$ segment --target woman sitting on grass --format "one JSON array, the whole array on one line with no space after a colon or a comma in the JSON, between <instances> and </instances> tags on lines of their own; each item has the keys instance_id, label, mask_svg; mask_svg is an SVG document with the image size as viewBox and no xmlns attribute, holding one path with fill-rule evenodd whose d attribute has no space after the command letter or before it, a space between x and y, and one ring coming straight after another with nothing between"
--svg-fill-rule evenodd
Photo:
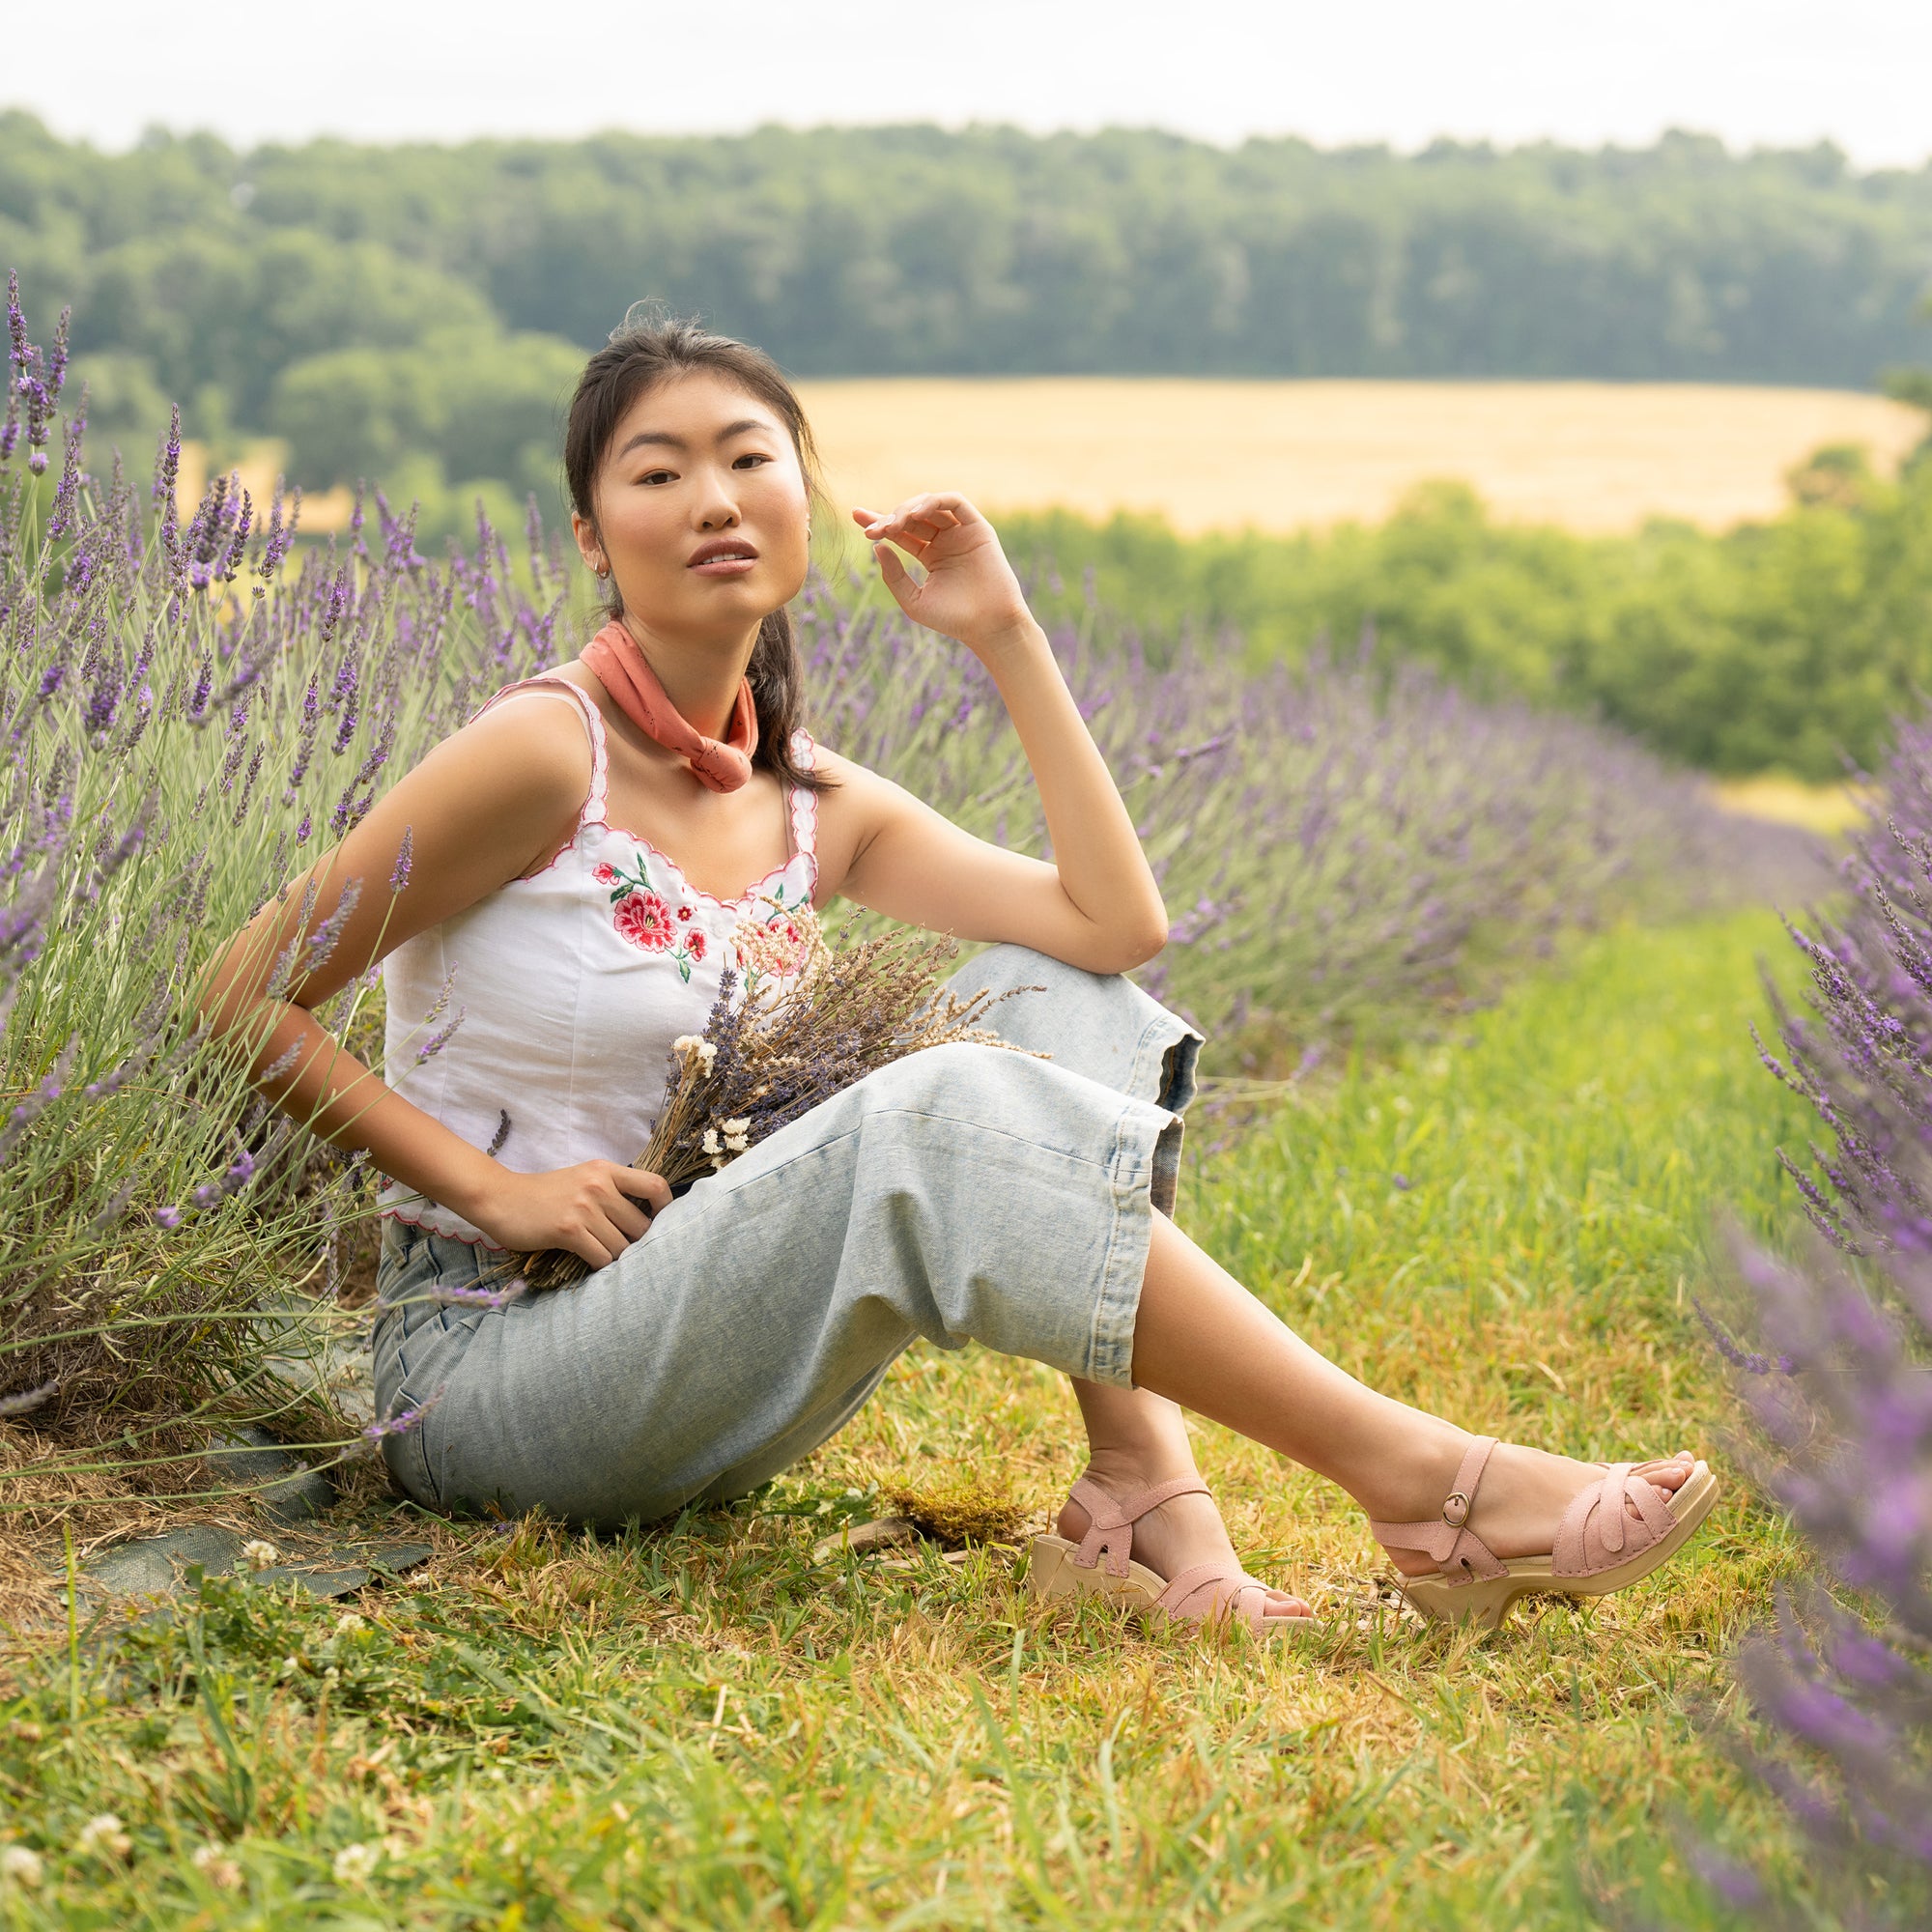
<instances>
[{"instance_id":1,"label":"woman sitting on grass","mask_svg":"<svg viewBox=\"0 0 1932 1932\"><path fill-rule=\"evenodd\" d=\"M799 729L803 674L784 610L806 579L813 456L802 407L774 363L748 346L672 321L623 329L588 362L570 409L564 457L580 551L608 591L611 620L576 660L498 693L227 948L204 1005L220 1027L247 1036L263 1090L341 1146L367 1148L387 1177L375 1376L384 1414L426 1411L383 1445L402 1488L428 1507L541 1508L567 1520L611 1525L747 1493L842 1427L915 1337L1036 1358L1070 1375L1089 1436L1089 1463L1029 1568L1037 1592L1110 1595L1185 1622L1238 1617L1259 1631L1307 1619L1306 1605L1244 1574L1194 1463L1181 1409L1192 1408L1332 1478L1362 1506L1419 1607L1492 1621L1526 1591L1593 1596L1631 1583L1680 1548L1713 1502L1715 1479L1687 1454L1634 1468L1497 1444L1369 1389L1305 1345L1168 1219L1199 1035L1120 976L1161 949L1166 915L1129 817L988 523L955 494L854 513L901 609L976 654L1004 698L1038 785L1055 858L1043 863L988 845ZM648 1139L675 1038L702 1031L724 966L781 978L799 960L788 912L841 896L907 923L1002 948L974 961L955 985L1026 988L993 1011L1004 1036L1051 1059L961 1042L916 1053L840 1092L674 1200L661 1178L626 1165ZM311 1009L383 957L388 999L387 1088L319 1028ZM565 1248L593 1270L576 1288L487 1305L508 1252ZM327 957L274 998L273 960ZM327 921L334 945L291 952Z\"/></svg>"}]
</instances>

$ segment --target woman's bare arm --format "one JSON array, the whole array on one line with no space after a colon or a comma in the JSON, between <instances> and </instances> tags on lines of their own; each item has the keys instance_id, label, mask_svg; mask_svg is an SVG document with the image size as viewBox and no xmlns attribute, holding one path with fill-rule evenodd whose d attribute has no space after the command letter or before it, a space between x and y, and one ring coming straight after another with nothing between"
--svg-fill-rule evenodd
<instances>
[{"instance_id":1,"label":"woman's bare arm","mask_svg":"<svg viewBox=\"0 0 1932 1932\"><path fill-rule=\"evenodd\" d=\"M506 1247L566 1246L601 1266L648 1225L633 1195L658 1207L669 1196L656 1178L598 1161L538 1177L508 1171L391 1089L319 1026L312 1010L405 940L463 911L549 855L568 837L590 779L590 753L582 725L565 702L508 701L463 727L392 787L347 837L268 904L216 956L204 980L198 1005L214 1028L246 1047L251 1077L276 1104L339 1146L367 1149L384 1172L467 1218ZM406 839L410 856L405 878L399 866Z\"/></svg>"},{"instance_id":2,"label":"woman's bare arm","mask_svg":"<svg viewBox=\"0 0 1932 1932\"><path fill-rule=\"evenodd\" d=\"M885 519L854 512L872 539L887 584L914 619L966 643L989 671L1009 711L1038 787L1055 856L1051 865L1003 851L955 827L897 786L835 757L826 761L842 785L826 798L827 889L908 922L966 939L1014 941L1097 973L1119 972L1145 962L1166 942L1165 907L1123 802L988 524L963 497L951 494L914 498ZM926 567L924 582L915 582L886 539L906 549Z\"/></svg>"}]
</instances>

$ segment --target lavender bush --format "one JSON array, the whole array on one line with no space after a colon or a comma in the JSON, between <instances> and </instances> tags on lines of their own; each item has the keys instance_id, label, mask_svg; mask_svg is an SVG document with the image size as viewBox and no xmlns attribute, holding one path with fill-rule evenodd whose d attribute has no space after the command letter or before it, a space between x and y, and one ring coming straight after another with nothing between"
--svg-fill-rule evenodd
<instances>
[{"instance_id":1,"label":"lavender bush","mask_svg":"<svg viewBox=\"0 0 1932 1932\"><path fill-rule=\"evenodd\" d=\"M163 440L151 486L85 469L83 409L63 407L64 336L43 352L10 299L8 414L0 438L0 721L10 754L0 829L0 1487L52 1445L112 1437L120 1456L186 1456L178 1421L212 1411L324 1432L341 1420L289 1412L298 1400L269 1359L320 1350L333 1310L325 1230L369 1208L360 1167L266 1114L223 1051L191 1025L194 980L219 941L357 820L379 792L499 685L573 653L588 620L533 514L518 557L480 518L474 547L429 561L379 494L343 541L294 549L298 498L259 505L222 477L185 519L177 510L178 426ZM1148 983L1256 1056L1295 1050L1471 989L1491 965L1620 907L1732 889L1742 863L1737 837L1684 780L1615 736L1575 722L1477 705L1419 675L1385 690L1350 665L1253 679L1194 654L1163 669L1072 631L1056 639L1076 695L1121 777L1175 915L1174 938ZM1016 741L977 664L858 592L815 582L799 610L820 735L996 840L1043 851L1045 831ZM355 983L321 1016L360 1047L374 1038L381 990Z\"/></svg>"},{"instance_id":2,"label":"lavender bush","mask_svg":"<svg viewBox=\"0 0 1932 1932\"><path fill-rule=\"evenodd\" d=\"M209 1410L253 1418L302 1406L309 1378L268 1373L321 1349L329 1298L285 1293L315 1262L314 1229L360 1199L360 1177L253 1100L226 1055L192 1025L194 978L216 943L358 817L396 770L462 720L478 690L549 660L558 604L548 563L534 553L515 592L504 548L487 533L474 555L434 571L414 553L410 526L377 500L379 531L308 551L290 581L298 498L257 505L231 479L217 479L185 522L176 512L179 419L163 440L150 488L133 489L117 456L104 479L84 469L84 398L63 414L65 320L50 351L33 344L10 286L8 414L0 431L0 724L9 757L0 788L0 1412L48 1440L113 1437L118 1455L156 1465L190 1453L175 1421ZM368 988L353 987L327 1018L350 1027ZM327 1430L328 1417L284 1418Z\"/></svg>"},{"instance_id":3,"label":"lavender bush","mask_svg":"<svg viewBox=\"0 0 1932 1932\"><path fill-rule=\"evenodd\" d=\"M1808 1011L1778 1008L1781 1053L1764 1052L1772 1070L1813 1103L1831 1145L1786 1160L1815 1232L1806 1254L1789 1262L1738 1242L1739 1264L1766 1346L1748 1350L1716 1331L1776 1455L1762 1474L1822 1561L1822 1581L1780 1596L1776 1629L1749 1639L1739 1657L1740 1677L1776 1745L1737 1748L1782 1801L1815 1854L1817 1895L1809 1909L1768 1896L1755 1874L1714 1857L1706 1862L1720 1894L1763 1923L1814 1923L1813 1909L1851 1928L1932 1923L1932 729L1904 727L1874 816L1846 861L1844 910L1792 932L1811 970Z\"/></svg>"}]
</instances>

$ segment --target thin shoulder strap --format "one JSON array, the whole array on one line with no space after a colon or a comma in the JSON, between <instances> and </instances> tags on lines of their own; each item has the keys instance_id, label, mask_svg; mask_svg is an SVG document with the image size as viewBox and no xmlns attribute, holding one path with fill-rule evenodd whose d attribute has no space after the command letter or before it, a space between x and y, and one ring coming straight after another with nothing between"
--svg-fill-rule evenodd
<instances>
[{"instance_id":1,"label":"thin shoulder strap","mask_svg":"<svg viewBox=\"0 0 1932 1932\"><path fill-rule=\"evenodd\" d=\"M593 762L591 781L579 820L579 826L606 823L609 772L608 744L603 717L594 700L571 680L549 674L541 674L505 686L480 706L474 716L480 716L495 704L514 696L527 694L542 696L565 696L576 704L588 735Z\"/></svg>"},{"instance_id":2,"label":"thin shoulder strap","mask_svg":"<svg viewBox=\"0 0 1932 1932\"><path fill-rule=\"evenodd\" d=\"M790 788L790 810L794 851L808 860L814 889L818 871L815 845L817 823L817 793L810 787L796 784ZM808 733L802 728L794 731L790 742L794 760L799 769L809 771L815 769L815 745Z\"/></svg>"}]
</instances>

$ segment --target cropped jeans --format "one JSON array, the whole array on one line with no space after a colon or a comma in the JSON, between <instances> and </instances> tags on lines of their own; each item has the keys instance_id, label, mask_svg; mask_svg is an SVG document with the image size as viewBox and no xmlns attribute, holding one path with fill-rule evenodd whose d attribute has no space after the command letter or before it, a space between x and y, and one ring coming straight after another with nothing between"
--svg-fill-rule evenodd
<instances>
[{"instance_id":1,"label":"cropped jeans","mask_svg":"<svg viewBox=\"0 0 1932 1932\"><path fill-rule=\"evenodd\" d=\"M978 956L953 978L955 993L1014 990L983 1022L1024 1052L958 1042L912 1054L837 1094L669 1203L618 1257L570 1289L527 1294L497 1310L439 1298L444 1291L491 1284L504 1257L393 1218L384 1224L373 1353L380 1414L426 1406L420 1423L383 1441L392 1474L411 1496L435 1509L541 1511L569 1522L604 1526L666 1517L690 1502L744 1495L823 1443L851 1418L916 1337L950 1350L973 1341L1103 1384L1130 1386L1134 1325L1155 1208L1171 1210L1201 1035L1124 979L1089 974L1014 946Z\"/></svg>"}]
</instances>

